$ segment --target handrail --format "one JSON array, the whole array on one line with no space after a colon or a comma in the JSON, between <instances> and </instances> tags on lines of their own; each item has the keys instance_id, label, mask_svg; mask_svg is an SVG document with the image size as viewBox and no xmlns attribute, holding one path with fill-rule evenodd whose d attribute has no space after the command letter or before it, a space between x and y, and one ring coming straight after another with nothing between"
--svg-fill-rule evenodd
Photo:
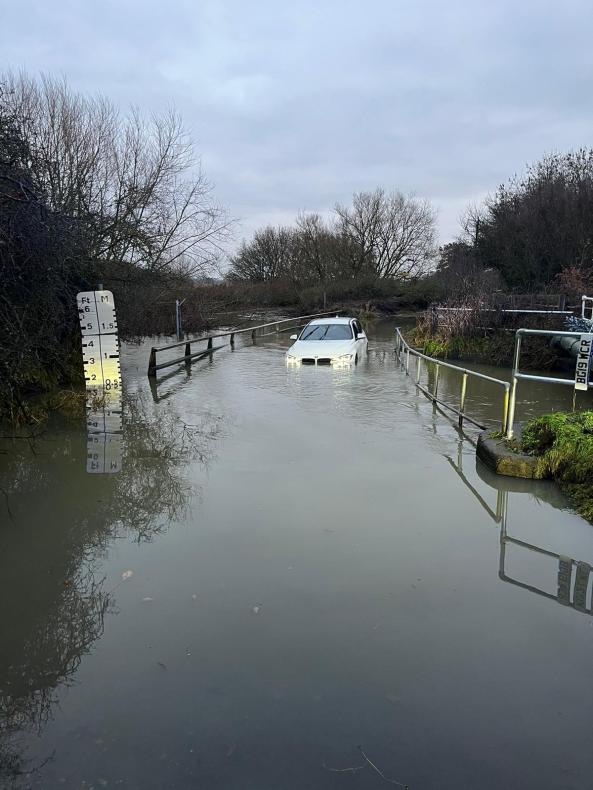
<instances>
[{"instance_id":1,"label":"handrail","mask_svg":"<svg viewBox=\"0 0 593 790\"><path fill-rule=\"evenodd\" d=\"M433 358L409 346L398 327L396 331L396 342L395 351L401 363L403 354L405 354L404 368L408 376L410 372L410 356L417 357L415 386L432 401L448 409L458 415L459 426L462 427L464 419L484 430L486 427L464 413L467 391L467 384L470 377L487 381L503 387L504 391L501 424L502 432L506 431L509 411L509 403L510 383L481 373ZM440 367L448 368L462 374L459 409L439 399L438 394L439 372ZM421 385L422 360L436 365L434 385L432 393Z\"/></svg>"},{"instance_id":2,"label":"handrail","mask_svg":"<svg viewBox=\"0 0 593 790\"><path fill-rule=\"evenodd\" d=\"M518 384L519 380L539 381L551 384L556 384L575 387L576 393L575 378L562 378L521 373L520 368L521 340L525 336L543 336L580 338L588 333L583 332L567 331L526 329L522 328L515 332L515 345L513 358L512 379L509 412L506 431L506 438L511 439L513 435L515 410ZM587 363L586 380L582 388L588 391L593 385L589 380L589 370Z\"/></svg>"},{"instance_id":3,"label":"handrail","mask_svg":"<svg viewBox=\"0 0 593 790\"><path fill-rule=\"evenodd\" d=\"M504 308L500 309L494 308L453 307L447 307L435 306L433 309L440 312L492 312L499 313L522 314L555 315L574 315L574 310L557 310L535 309L516 309Z\"/></svg>"},{"instance_id":4,"label":"handrail","mask_svg":"<svg viewBox=\"0 0 593 790\"><path fill-rule=\"evenodd\" d=\"M263 324L239 329L234 329L224 332L207 335L197 338L184 340L179 342L151 348L148 370L148 377L155 377L158 370L183 362L190 363L192 359L204 357L225 346L225 344L213 347L212 340L225 337L230 337L229 345L233 348L235 335L251 332L252 339L255 340L257 330L290 322L294 322L332 315L338 316L342 309L338 309L314 314L300 316L268 322ZM185 352L183 356L158 365L156 363L156 353L180 347L185 345ZM192 343L208 341L207 350L191 353L191 347Z\"/></svg>"}]
</instances>

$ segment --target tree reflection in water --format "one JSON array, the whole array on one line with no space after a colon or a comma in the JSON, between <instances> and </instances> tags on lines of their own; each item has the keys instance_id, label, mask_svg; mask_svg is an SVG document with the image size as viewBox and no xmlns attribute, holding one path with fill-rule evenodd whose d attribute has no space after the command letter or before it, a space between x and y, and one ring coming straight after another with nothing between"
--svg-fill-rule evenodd
<instances>
[{"instance_id":1,"label":"tree reflection in water","mask_svg":"<svg viewBox=\"0 0 593 790\"><path fill-rule=\"evenodd\" d=\"M0 696L0 783L9 782L9 787L26 787L32 773L41 767L28 761L18 740L22 732L40 732L52 714L58 687L71 682L83 657L103 634L105 614L114 607L113 595L104 590L104 580L97 571L101 552L118 536L131 535L139 541L149 541L184 516L189 497L198 493L184 474L189 463L207 466L212 457L214 440L219 433L219 418L207 414L198 425L189 425L178 418L171 406L152 413L153 405L136 395L125 402L123 469L119 475L87 475L85 466L86 440L84 428L73 432L71 426L53 427L32 443L20 440L5 441L0 448L0 508Z\"/></svg>"},{"instance_id":2,"label":"tree reflection in water","mask_svg":"<svg viewBox=\"0 0 593 790\"><path fill-rule=\"evenodd\" d=\"M127 403L124 433L124 462L122 472L114 479L115 503L112 515L126 531L135 534L139 541L151 540L154 536L167 529L170 522L179 520L184 516L189 496L198 493L184 474L185 467L191 462L206 468L212 459L213 443L219 432L221 419L211 414L205 415L197 425L191 425L180 419L169 404L159 412L158 419L147 418L148 404L139 398L134 398Z\"/></svg>"}]
</instances>

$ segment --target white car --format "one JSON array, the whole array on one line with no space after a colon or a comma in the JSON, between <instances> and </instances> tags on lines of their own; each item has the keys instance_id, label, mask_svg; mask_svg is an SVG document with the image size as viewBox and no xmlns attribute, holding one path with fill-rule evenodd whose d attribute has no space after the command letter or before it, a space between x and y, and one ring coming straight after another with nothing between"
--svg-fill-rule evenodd
<instances>
[{"instance_id":1,"label":"white car","mask_svg":"<svg viewBox=\"0 0 593 790\"><path fill-rule=\"evenodd\" d=\"M362 356L366 354L368 343L366 335L357 319L348 317L333 317L313 320L305 326L300 335L292 335L290 339L295 341L286 354L287 364L331 365L336 366L348 366L356 364Z\"/></svg>"}]
</instances>

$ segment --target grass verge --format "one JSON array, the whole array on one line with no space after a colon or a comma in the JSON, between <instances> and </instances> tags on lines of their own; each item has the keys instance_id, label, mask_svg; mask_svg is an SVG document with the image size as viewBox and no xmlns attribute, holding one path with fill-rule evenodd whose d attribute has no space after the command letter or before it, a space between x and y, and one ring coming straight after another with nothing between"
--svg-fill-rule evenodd
<instances>
[{"instance_id":1,"label":"grass verge","mask_svg":"<svg viewBox=\"0 0 593 790\"><path fill-rule=\"evenodd\" d=\"M593 410L576 413L554 413L531 420L523 430L521 445L522 451L538 458L538 470L544 476L553 478L571 499L575 508L584 518L593 523Z\"/></svg>"}]
</instances>

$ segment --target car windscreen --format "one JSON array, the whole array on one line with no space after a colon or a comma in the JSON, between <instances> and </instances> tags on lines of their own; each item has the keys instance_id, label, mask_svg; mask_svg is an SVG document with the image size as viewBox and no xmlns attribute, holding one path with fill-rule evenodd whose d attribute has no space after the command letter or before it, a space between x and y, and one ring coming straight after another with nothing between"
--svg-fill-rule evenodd
<instances>
[{"instance_id":1,"label":"car windscreen","mask_svg":"<svg viewBox=\"0 0 593 790\"><path fill-rule=\"evenodd\" d=\"M302 341L323 340L345 340L353 338L352 331L349 324L317 324L307 326L303 331L299 339Z\"/></svg>"}]
</instances>

